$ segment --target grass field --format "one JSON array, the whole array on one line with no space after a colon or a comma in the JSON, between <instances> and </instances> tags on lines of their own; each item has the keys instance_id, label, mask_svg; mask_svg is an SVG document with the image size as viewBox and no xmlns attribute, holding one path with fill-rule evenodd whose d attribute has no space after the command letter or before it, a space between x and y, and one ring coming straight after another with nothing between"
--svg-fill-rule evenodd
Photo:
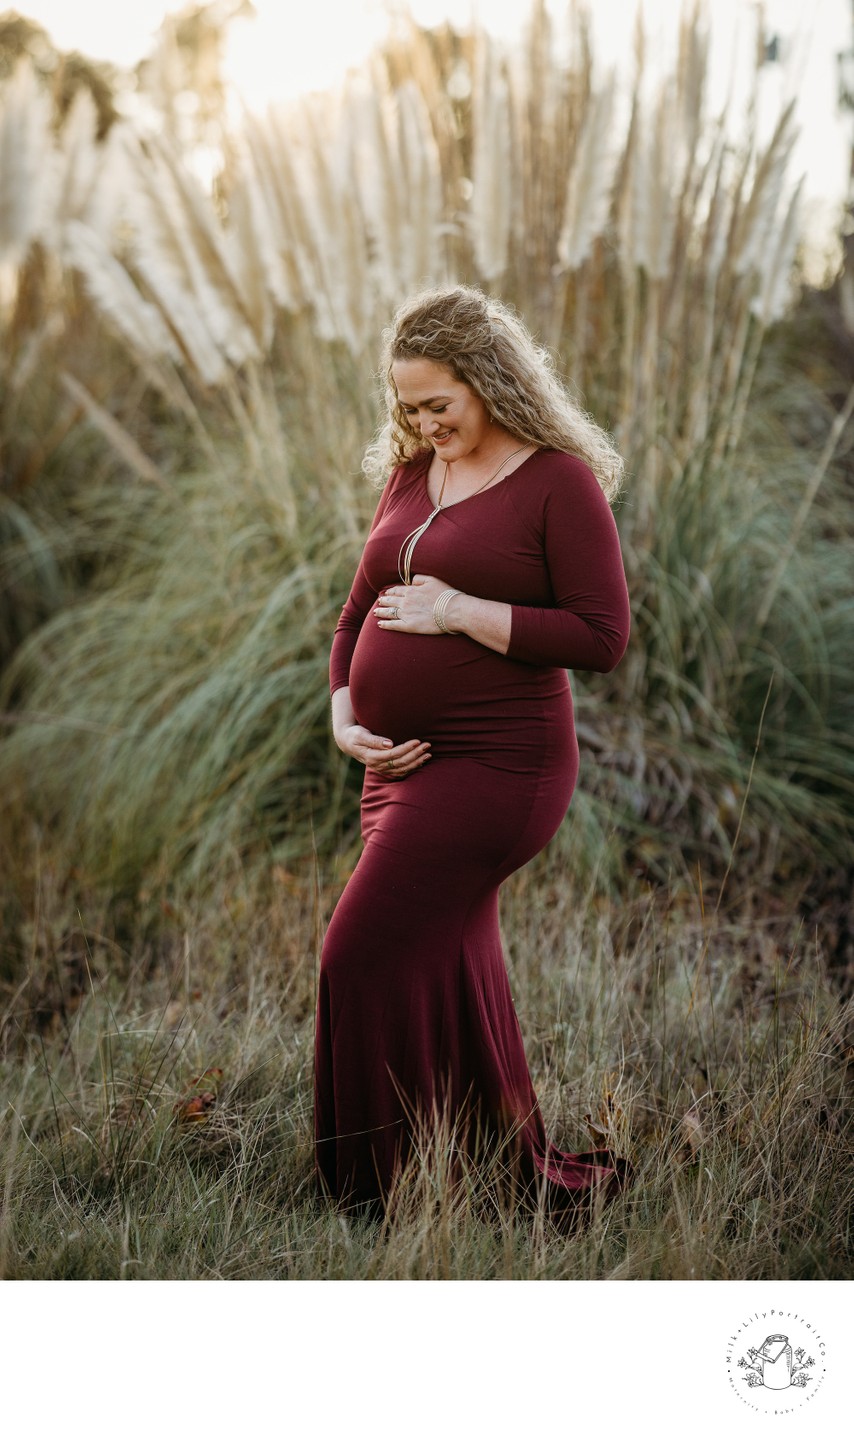
<instances>
[{"instance_id":1,"label":"grass field","mask_svg":"<svg viewBox=\"0 0 854 1438\"><path fill-rule=\"evenodd\" d=\"M488 1166L453 1203L445 1185L448 1134L425 1135L416 1175L388 1229L332 1212L315 1196L312 1175L312 1042L318 943L338 886L305 884L282 872L265 908L236 885L217 907L174 909L158 921L156 941L135 936L127 948L107 935L117 920L95 913L56 942L62 903L45 872L30 962L5 1019L2 1073L4 1116L0 1273L7 1278L414 1278L833 1279L850 1273L852 1196L850 1126L854 1015L814 936L779 906L776 914L714 908L711 897L685 893L677 904L651 891L618 905L574 887L561 864L544 857L504 887L503 927L510 975L533 1079L550 1137L576 1152L607 1141L632 1159L638 1178L631 1192L568 1241L544 1219L512 1213L494 1195Z\"/></svg>"}]
</instances>

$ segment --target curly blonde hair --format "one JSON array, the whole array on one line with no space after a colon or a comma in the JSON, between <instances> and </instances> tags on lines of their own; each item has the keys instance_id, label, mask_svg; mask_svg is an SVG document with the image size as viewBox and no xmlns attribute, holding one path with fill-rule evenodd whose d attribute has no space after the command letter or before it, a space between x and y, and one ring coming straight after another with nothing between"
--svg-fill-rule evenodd
<instances>
[{"instance_id":1,"label":"curly blonde hair","mask_svg":"<svg viewBox=\"0 0 854 1438\"><path fill-rule=\"evenodd\" d=\"M399 359L427 359L442 365L480 397L492 418L521 440L539 447L572 453L590 465L610 503L619 495L625 465L609 435L573 399L558 376L550 352L538 345L511 308L474 287L460 285L425 289L402 304L384 332L380 368L388 417L365 452L362 467L365 476L378 487L383 486L393 468L431 447L412 426L399 401L390 366Z\"/></svg>"}]
</instances>

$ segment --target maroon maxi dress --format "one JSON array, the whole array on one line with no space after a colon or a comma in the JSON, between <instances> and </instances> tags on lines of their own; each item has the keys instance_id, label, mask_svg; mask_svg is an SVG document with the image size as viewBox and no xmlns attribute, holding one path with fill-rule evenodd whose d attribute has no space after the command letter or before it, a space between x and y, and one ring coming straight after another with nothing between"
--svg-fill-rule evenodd
<instances>
[{"instance_id":1,"label":"maroon maxi dress","mask_svg":"<svg viewBox=\"0 0 854 1438\"><path fill-rule=\"evenodd\" d=\"M433 509L425 484L432 448L395 469L384 489L351 591L335 630L330 665L331 690L347 685L357 722L392 741L429 740L433 757L401 781L366 769L361 808L364 849L329 923L319 969L315 1059L315 1148L317 1188L343 1206L381 1213L397 1167L409 1157L415 1110L471 1117L459 1132L504 1143L516 1191L524 1199L540 1190L553 1217L575 1216L594 1190L609 1197L626 1185L630 1166L608 1152L565 1153L548 1141L530 1077L498 932L498 886L546 845L566 814L578 773L578 751L567 668L609 672L624 653L629 631L629 605L617 529L608 503L591 469L576 456L539 449L499 483L440 511L416 545L411 573L432 575L454 589L512 605L510 646L505 656L463 635L420 635L381 629L372 611L382 590L399 583L398 558L403 541Z\"/></svg>"}]
</instances>

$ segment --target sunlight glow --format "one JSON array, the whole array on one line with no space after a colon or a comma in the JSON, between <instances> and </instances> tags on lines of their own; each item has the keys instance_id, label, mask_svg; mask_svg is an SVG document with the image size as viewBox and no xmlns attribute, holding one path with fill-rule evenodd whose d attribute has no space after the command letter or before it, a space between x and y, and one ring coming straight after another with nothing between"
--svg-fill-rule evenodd
<instances>
[{"instance_id":1,"label":"sunlight glow","mask_svg":"<svg viewBox=\"0 0 854 1438\"><path fill-rule=\"evenodd\" d=\"M132 66L151 50L155 32L166 14L181 7L175 3L167 3L163 0L122 0L121 5L112 0L77 0L77 4L65 0L16 0L15 7L19 13L43 26L59 49L79 51L91 58L110 61L123 66Z\"/></svg>"},{"instance_id":2,"label":"sunlight glow","mask_svg":"<svg viewBox=\"0 0 854 1438\"><path fill-rule=\"evenodd\" d=\"M271 102L289 99L308 91L325 89L339 82L349 67L360 64L381 40L388 29L387 10L378 4L354 3L334 6L310 2L300 6L299 18L295 23L292 4L283 4L273 0L254 0L258 19L237 19L232 25L226 47L226 77L252 111L264 111Z\"/></svg>"}]
</instances>

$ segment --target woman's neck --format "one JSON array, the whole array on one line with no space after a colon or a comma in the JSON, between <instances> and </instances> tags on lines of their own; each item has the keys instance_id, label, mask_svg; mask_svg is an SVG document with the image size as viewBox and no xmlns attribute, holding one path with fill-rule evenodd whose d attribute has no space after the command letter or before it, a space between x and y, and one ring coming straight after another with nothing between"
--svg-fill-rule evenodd
<instances>
[{"instance_id":1,"label":"woman's neck","mask_svg":"<svg viewBox=\"0 0 854 1438\"><path fill-rule=\"evenodd\" d=\"M535 451L536 447L502 430L488 449L484 445L456 460L446 462L439 453L434 453L428 468L429 489L435 503L444 482L443 503L466 497L482 487L486 488L506 477Z\"/></svg>"}]
</instances>

